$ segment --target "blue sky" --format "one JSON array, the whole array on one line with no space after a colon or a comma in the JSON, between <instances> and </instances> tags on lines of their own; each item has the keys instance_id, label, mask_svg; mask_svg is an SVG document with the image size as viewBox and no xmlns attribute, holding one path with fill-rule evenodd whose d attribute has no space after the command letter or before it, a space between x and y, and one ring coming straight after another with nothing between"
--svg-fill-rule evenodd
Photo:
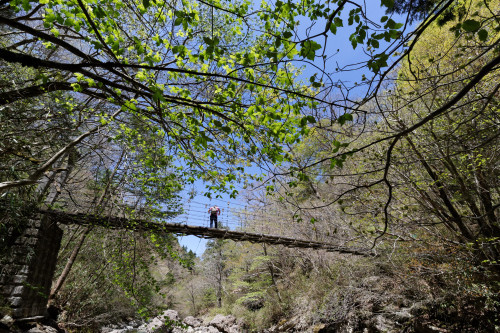
<instances>
[{"instance_id":1,"label":"blue sky","mask_svg":"<svg viewBox=\"0 0 500 333\"><path fill-rule=\"evenodd\" d=\"M210 199L202 195L196 195L193 199L189 199L187 192L184 196L184 208L187 213L175 218L174 222L199 226L209 227L209 219L208 208L215 204L221 209L221 214L218 218L219 223L224 227L234 230L238 228L243 221L236 214L238 210L244 210L247 204L241 199L230 199L228 195L221 195L221 198L214 199ZM193 236L182 236L178 238L180 244L195 252L197 256L201 256L205 249L207 240ZM200 181L194 184L202 191L204 188Z\"/></svg>"},{"instance_id":2,"label":"blue sky","mask_svg":"<svg viewBox=\"0 0 500 333\"><path fill-rule=\"evenodd\" d=\"M242 198L230 199L228 195L223 195L218 199L210 199L200 194L189 200L188 190L183 196L184 200L184 209L188 212L176 218L174 222L183 223L191 225L205 226L209 227L209 216L207 210L211 205L216 204L221 208L222 213L219 219L223 225L233 230L238 227L239 223L238 219L234 213L239 209L243 209L246 204ZM326 72L334 72L335 68L365 61L369 58L364 52L362 46L358 46L354 51L348 37L354 30L354 26L347 26L347 20L345 20L344 28L340 28L335 36L329 35L325 55L335 55L328 59L326 66ZM195 252L198 257L205 251L206 240L193 236L183 236L179 238L180 244ZM333 75L333 80L340 80L349 84L356 82L360 82L362 74L369 76L367 69L362 66L362 69L337 73ZM366 1L366 10L368 18L376 23L380 23L380 19L385 13L385 9L380 7L380 1ZM304 68L303 79L306 80L315 73L314 66L308 68ZM203 192L205 186L200 182L196 182L194 188L197 192ZM323 45L324 43L324 37L320 37L315 41ZM324 26L319 25L314 28L318 31L324 30ZM303 20L304 29L309 26L309 21ZM346 17L350 9L348 6L344 12ZM393 20L402 22L404 18L396 18ZM249 170L253 173L257 170ZM359 95L363 91L358 91ZM314 31L310 33L313 35Z\"/></svg>"}]
</instances>

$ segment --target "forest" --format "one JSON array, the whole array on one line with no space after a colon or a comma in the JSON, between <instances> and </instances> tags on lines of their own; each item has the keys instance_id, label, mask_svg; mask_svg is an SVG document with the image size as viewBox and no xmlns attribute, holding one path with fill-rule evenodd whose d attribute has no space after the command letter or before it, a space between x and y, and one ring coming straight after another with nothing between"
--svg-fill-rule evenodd
<instances>
[{"instance_id":1,"label":"forest","mask_svg":"<svg viewBox=\"0 0 500 333\"><path fill-rule=\"evenodd\" d=\"M191 199L213 202L227 200L240 203L233 211L235 230L324 243L364 252L352 254L219 239L209 240L202 255L182 245L176 235L164 232L111 229L101 225L59 225L63 234L47 306L51 309L56 332L105 332L102 327L135 321L145 323L166 310L174 310L182 317L193 316L207 323L217 315L237 317L240 332L500 332L500 78L500 2L496 0L261 0L0 0L0 271L4 271L13 241L42 210L166 224L189 212ZM0 331L23 331L4 319L12 315L8 297L0 296ZM163 323L155 332L196 332L175 321Z\"/></svg>"}]
</instances>

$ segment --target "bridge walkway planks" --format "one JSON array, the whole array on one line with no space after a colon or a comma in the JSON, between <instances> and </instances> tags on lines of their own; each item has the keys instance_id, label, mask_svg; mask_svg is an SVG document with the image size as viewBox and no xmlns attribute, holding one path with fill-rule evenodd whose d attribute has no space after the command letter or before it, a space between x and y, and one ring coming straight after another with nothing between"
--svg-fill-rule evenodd
<instances>
[{"instance_id":1,"label":"bridge walkway planks","mask_svg":"<svg viewBox=\"0 0 500 333\"><path fill-rule=\"evenodd\" d=\"M320 249L332 252L345 253L356 255L367 256L372 255L368 249L355 248L339 246L322 242L304 240L281 236L230 230L187 225L185 224L161 222L155 222L144 220L123 218L121 217L104 217L79 213L68 213L59 211L47 210L40 210L41 213L48 216L52 221L63 224L90 225L98 226L111 229L122 229L136 231L149 231L173 233L179 235L192 235L203 238L210 239L229 239L235 241L248 241L254 243L262 243L274 245L282 245L287 247Z\"/></svg>"}]
</instances>

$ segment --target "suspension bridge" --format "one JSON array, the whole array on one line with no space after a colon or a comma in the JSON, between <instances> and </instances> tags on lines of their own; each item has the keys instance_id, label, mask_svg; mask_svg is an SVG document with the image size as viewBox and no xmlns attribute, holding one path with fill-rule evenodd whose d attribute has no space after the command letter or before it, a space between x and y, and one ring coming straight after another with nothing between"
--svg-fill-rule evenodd
<instances>
[{"instance_id":1,"label":"suspension bridge","mask_svg":"<svg viewBox=\"0 0 500 333\"><path fill-rule=\"evenodd\" d=\"M363 256L375 255L368 249L343 246L325 241L324 235L309 233L309 237L300 237L301 233L284 223L284 214L264 212L256 210L240 209L232 211L228 207L223 214L225 218L221 222L221 228L209 228L205 226L208 213L205 207L200 206L167 222L143 220L114 216L100 216L81 213L72 213L50 210L43 210L28 221L26 228L12 239L0 274L0 296L7 300L10 305L13 317L24 318L44 315L61 243L63 232L58 225L80 225L112 229L130 230L136 232L172 233L178 235L190 235L211 239L227 239L235 241L244 241L297 248L307 248ZM193 212L199 215L198 225L193 223ZM311 224L303 230L311 230ZM270 219L274 219L274 223L270 223Z\"/></svg>"},{"instance_id":2,"label":"suspension bridge","mask_svg":"<svg viewBox=\"0 0 500 333\"><path fill-rule=\"evenodd\" d=\"M147 231L172 233L179 236L184 235L193 235L201 238L212 239L229 239L235 241L246 241L254 243L263 243L273 245L282 245L287 247L302 248L320 249L332 252L345 253L356 255L366 256L370 255L370 251L367 249L339 246L334 244L311 240L300 239L280 235L241 231L236 231L225 228L210 228L202 226L190 225L183 223L159 222L152 222L152 221L111 216L107 217L78 213L69 213L58 211L42 210L41 213L49 218L53 222L69 225L74 225L97 226L112 229L130 230L140 232L147 232Z\"/></svg>"}]
</instances>

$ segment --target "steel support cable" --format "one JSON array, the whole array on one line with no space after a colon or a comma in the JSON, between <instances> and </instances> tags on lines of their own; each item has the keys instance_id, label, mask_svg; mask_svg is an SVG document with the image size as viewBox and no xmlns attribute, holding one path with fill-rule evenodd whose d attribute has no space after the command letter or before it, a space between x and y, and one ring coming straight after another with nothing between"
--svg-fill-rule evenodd
<instances>
[{"instance_id":1,"label":"steel support cable","mask_svg":"<svg viewBox=\"0 0 500 333\"><path fill-rule=\"evenodd\" d=\"M248 211L248 210L243 212L238 210L238 208L229 208L230 212L231 213L235 214L235 210L238 214L247 214L257 216L266 217L268 216L283 217L277 213L260 213L254 210L255 211ZM205 208L209 205L208 204L204 204L196 201L190 201L190 204L198 205L203 207L196 207L196 212L201 212L197 209L202 209L204 214L206 212ZM264 207L254 207L259 210L264 209Z\"/></svg>"},{"instance_id":2,"label":"steel support cable","mask_svg":"<svg viewBox=\"0 0 500 333\"><path fill-rule=\"evenodd\" d=\"M209 228L175 223L167 223L153 222L145 220L121 218L117 217L106 217L91 215L80 213L68 213L57 211L40 210L41 213L50 217L52 221L64 224L91 225L109 228L122 229L138 231L147 231L168 232L176 234L184 234L207 238L215 238L230 239L240 241L242 237L247 237L248 241L260 243L279 244L289 247L310 248L364 256L369 256L374 254L367 249L342 247L331 244L314 241L302 240L294 238L266 235L262 233L251 233Z\"/></svg>"},{"instance_id":3,"label":"steel support cable","mask_svg":"<svg viewBox=\"0 0 500 333\"><path fill-rule=\"evenodd\" d=\"M257 212L239 212L229 211L226 215L230 214L236 217L236 218L240 218L241 217L235 215L243 215L244 217L263 218L269 219L274 217L277 218L283 218L283 216L278 214L274 214ZM179 215L180 216L188 216L193 214L191 213L196 213L204 215L208 213L204 210L200 210L199 208L193 208L195 209L190 209L184 213Z\"/></svg>"}]
</instances>

